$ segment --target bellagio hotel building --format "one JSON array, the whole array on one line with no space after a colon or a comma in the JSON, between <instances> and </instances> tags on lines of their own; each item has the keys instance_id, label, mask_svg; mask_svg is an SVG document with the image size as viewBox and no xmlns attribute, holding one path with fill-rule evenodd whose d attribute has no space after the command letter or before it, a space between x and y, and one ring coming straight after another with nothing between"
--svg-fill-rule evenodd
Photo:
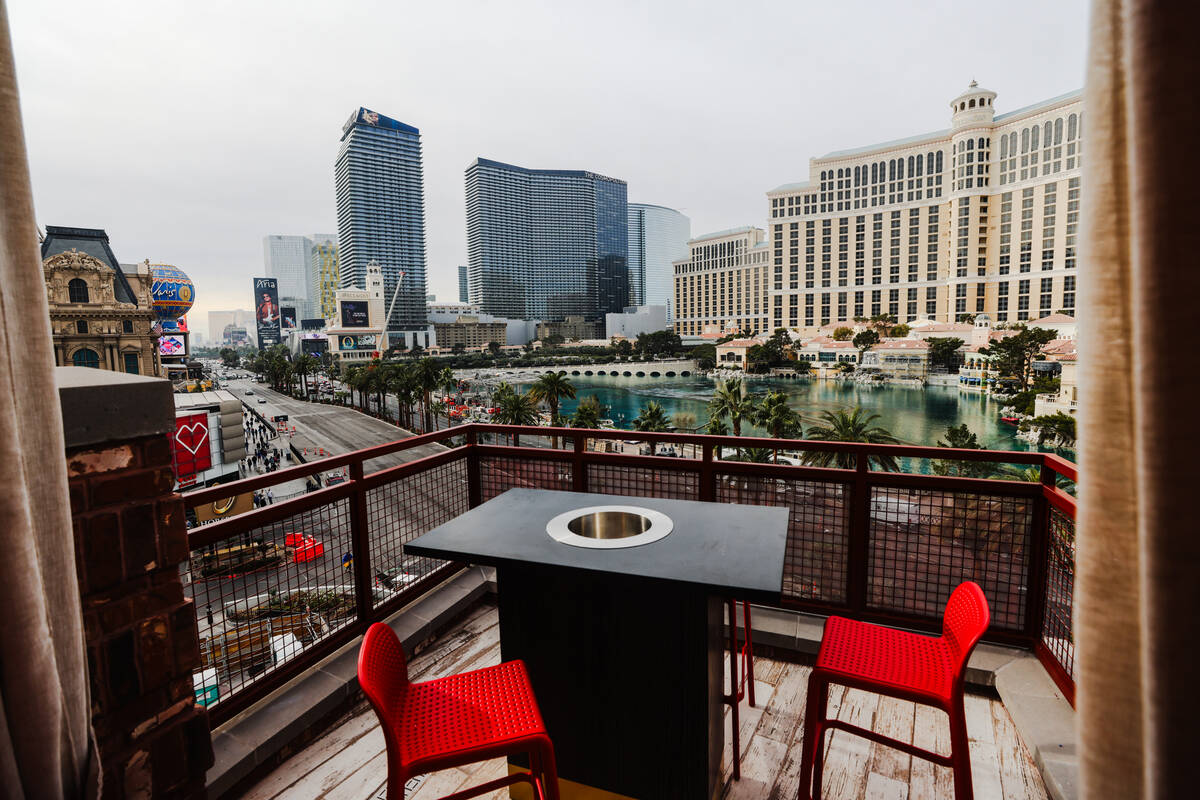
<instances>
[{"instance_id":1,"label":"bellagio hotel building","mask_svg":"<svg viewBox=\"0 0 1200 800\"><path fill-rule=\"evenodd\" d=\"M810 161L810 181L783 185L769 192L770 314L762 330L784 327L800 331L890 312L902 323L917 320L956 321L966 314L986 312L997 322L1032 320L1060 311L1073 315L1076 307L1077 249L1083 121L1080 93L1073 93L1000 115L993 113L996 93L972 84L951 103L951 129L891 142L832 153Z\"/></svg>"}]
</instances>

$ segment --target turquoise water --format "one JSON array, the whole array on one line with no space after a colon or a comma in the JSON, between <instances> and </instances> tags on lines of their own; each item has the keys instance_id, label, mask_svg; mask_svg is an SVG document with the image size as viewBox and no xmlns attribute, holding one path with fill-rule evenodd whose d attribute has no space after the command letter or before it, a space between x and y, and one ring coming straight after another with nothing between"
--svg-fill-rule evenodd
<instances>
[{"instance_id":1,"label":"turquoise water","mask_svg":"<svg viewBox=\"0 0 1200 800\"><path fill-rule=\"evenodd\" d=\"M985 449L1036 450L1036 446L1015 438L1016 429L999 422L1000 404L981 394L962 392L956 387L913 388L881 385L867 386L848 382L804 378L797 380L751 380L746 385L754 396L779 388L787 394L791 407L801 414L805 430L818 423L821 410L851 409L858 404L881 416L875 423L889 429L902 443L932 446L943 437L948 426L966 423ZM708 420L707 406L715 381L704 377L672 378L646 378L599 376L579 377L571 375L570 379L577 391L577 399L562 402L561 413L571 414L582 397L595 394L610 410L609 415L620 428L629 428L642 407L652 400L659 401L669 416L682 411L695 415L699 426ZM743 424L743 435L764 434L751 426ZM519 384L522 391L529 385Z\"/></svg>"}]
</instances>

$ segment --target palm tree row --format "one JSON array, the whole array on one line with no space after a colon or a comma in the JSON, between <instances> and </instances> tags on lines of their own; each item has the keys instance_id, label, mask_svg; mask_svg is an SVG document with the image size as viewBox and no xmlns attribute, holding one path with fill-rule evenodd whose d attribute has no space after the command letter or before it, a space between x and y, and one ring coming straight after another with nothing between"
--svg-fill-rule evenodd
<instances>
[{"instance_id":1,"label":"palm tree row","mask_svg":"<svg viewBox=\"0 0 1200 800\"><path fill-rule=\"evenodd\" d=\"M728 420L734 436L740 436L742 422L746 421L766 430L773 439L801 439L804 435L800 415L789 407L785 392L770 391L757 403L737 377L719 383L709 404L710 419L705 432L714 435L727 435L730 428L725 425ZM807 438L814 440L876 444L898 444L899 440L888 430L875 423L880 417L860 407L849 410L821 411L821 425L809 428ZM852 452L810 451L805 454L804 461L809 465L854 468L855 457ZM885 470L898 471L896 459L889 455L870 456L872 463ZM743 453L748 460L765 460L765 453L752 447Z\"/></svg>"},{"instance_id":2,"label":"palm tree row","mask_svg":"<svg viewBox=\"0 0 1200 800\"><path fill-rule=\"evenodd\" d=\"M386 414L385 398L392 395L396 400L400 426L412 431L430 432L437 429L439 413L432 399L433 391L452 392L458 385L451 369L441 367L430 357L415 362L395 364L382 363L377 360L367 365L348 368L343 379L353 395L357 391L360 408L366 409L368 398L375 398L380 409Z\"/></svg>"}]
</instances>

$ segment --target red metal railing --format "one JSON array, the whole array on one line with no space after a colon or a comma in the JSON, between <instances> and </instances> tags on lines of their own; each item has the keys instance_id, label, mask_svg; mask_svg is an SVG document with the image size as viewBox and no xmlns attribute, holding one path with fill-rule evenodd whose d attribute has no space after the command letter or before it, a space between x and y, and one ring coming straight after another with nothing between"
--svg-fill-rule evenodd
<instances>
[{"instance_id":1,"label":"red metal railing","mask_svg":"<svg viewBox=\"0 0 1200 800\"><path fill-rule=\"evenodd\" d=\"M189 509L291 479L348 467L348 482L191 531L191 595L196 598L206 665L217 670L222 699L210 711L218 723L357 636L371 622L389 615L453 571L454 565L403 556L403 544L489 498L518 486L587 492L785 506L791 511L782 600L787 608L826 614L832 612L915 628L939 630L943 605L956 585L967 578L980 582L993 608L990 640L1032 648L1069 698L1073 697L1071 619L1074 499L1055 485L1058 478L1077 479L1074 465L1056 456L1034 453L695 435L468 424L183 496ZM1042 483L920 473L924 461L942 464L1002 463L1040 466ZM730 448L832 454L848 458L847 468L721 460L717 455ZM366 471L373 459L436 442L448 446L443 452L379 471ZM601 452L604 443L628 439L694 456L678 457ZM326 551L308 560L302 548L286 548L289 533L307 535ZM899 458L912 472L885 472L872 468L871 457Z\"/></svg>"}]
</instances>

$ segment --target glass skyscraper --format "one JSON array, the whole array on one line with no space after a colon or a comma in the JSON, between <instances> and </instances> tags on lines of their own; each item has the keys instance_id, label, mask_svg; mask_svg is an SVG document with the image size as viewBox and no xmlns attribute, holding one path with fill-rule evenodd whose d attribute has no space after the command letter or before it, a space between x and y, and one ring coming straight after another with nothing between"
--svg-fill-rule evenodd
<instances>
[{"instance_id":1,"label":"glass skyscraper","mask_svg":"<svg viewBox=\"0 0 1200 800\"><path fill-rule=\"evenodd\" d=\"M480 304L482 312L510 318L554 320L575 314L598 320L607 312L620 311L631 302L628 260L627 183L586 171L534 170L480 158L466 169L466 194L468 246L468 294L471 303Z\"/></svg>"},{"instance_id":2,"label":"glass skyscraper","mask_svg":"<svg viewBox=\"0 0 1200 800\"><path fill-rule=\"evenodd\" d=\"M401 286L387 327L393 331L420 331L423 344L426 327L426 256L422 158L419 129L361 107L345 123L335 169L338 222L338 254L342 288L365 288L367 262L374 260L382 266L385 308L390 304L398 281ZM411 345L413 336L405 336L406 345Z\"/></svg>"},{"instance_id":3,"label":"glass skyscraper","mask_svg":"<svg viewBox=\"0 0 1200 800\"><path fill-rule=\"evenodd\" d=\"M300 235L268 235L263 239L266 276L276 278L278 282L278 294L282 305L294 305L301 316L309 314L310 285L309 266L310 262L309 255L310 244L307 237Z\"/></svg>"},{"instance_id":4,"label":"glass skyscraper","mask_svg":"<svg viewBox=\"0 0 1200 800\"><path fill-rule=\"evenodd\" d=\"M667 306L667 321L673 320L674 271L673 262L689 257L688 242L690 238L690 219L676 210L652 204L628 203L628 260L632 299L630 305L646 305Z\"/></svg>"},{"instance_id":5,"label":"glass skyscraper","mask_svg":"<svg viewBox=\"0 0 1200 800\"><path fill-rule=\"evenodd\" d=\"M464 303L468 302L468 267L465 265L460 265L457 267L458 273L458 301Z\"/></svg>"}]
</instances>

